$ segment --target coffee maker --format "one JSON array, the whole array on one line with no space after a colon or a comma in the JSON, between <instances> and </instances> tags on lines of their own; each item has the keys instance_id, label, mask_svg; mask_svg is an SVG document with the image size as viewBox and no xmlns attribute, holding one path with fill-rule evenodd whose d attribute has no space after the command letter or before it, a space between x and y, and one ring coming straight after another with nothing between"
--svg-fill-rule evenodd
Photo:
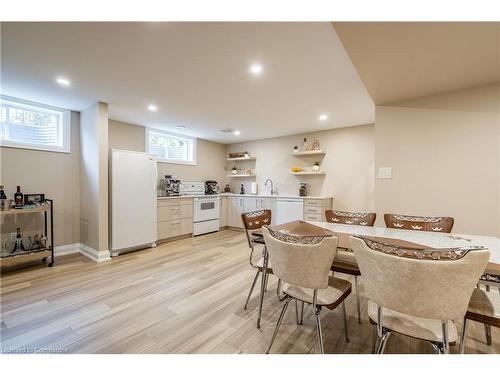
<instances>
[{"instance_id":1,"label":"coffee maker","mask_svg":"<svg viewBox=\"0 0 500 375\"><path fill-rule=\"evenodd\" d=\"M307 196L307 184L305 183L300 183L299 188L299 196Z\"/></svg>"},{"instance_id":2,"label":"coffee maker","mask_svg":"<svg viewBox=\"0 0 500 375\"><path fill-rule=\"evenodd\" d=\"M205 181L205 194L217 194L218 190L218 185L217 181L209 180L207 181Z\"/></svg>"},{"instance_id":3,"label":"coffee maker","mask_svg":"<svg viewBox=\"0 0 500 375\"><path fill-rule=\"evenodd\" d=\"M179 187L180 181L175 176L169 175L165 175L165 195L168 196L176 196L180 195L179 191Z\"/></svg>"}]
</instances>

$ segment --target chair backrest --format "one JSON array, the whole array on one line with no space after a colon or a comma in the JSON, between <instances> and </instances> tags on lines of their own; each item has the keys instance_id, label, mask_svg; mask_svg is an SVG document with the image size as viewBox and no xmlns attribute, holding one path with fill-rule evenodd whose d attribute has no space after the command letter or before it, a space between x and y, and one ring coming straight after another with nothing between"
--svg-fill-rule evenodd
<instances>
[{"instance_id":1,"label":"chair backrest","mask_svg":"<svg viewBox=\"0 0 500 375\"><path fill-rule=\"evenodd\" d=\"M280 279L296 286L314 289L324 289L328 287L329 272L335 256L337 245L337 237L311 236L310 237L289 235L279 231L275 231L268 227L264 227L263 232L266 245L268 251L274 274Z\"/></svg>"},{"instance_id":2,"label":"chair backrest","mask_svg":"<svg viewBox=\"0 0 500 375\"><path fill-rule=\"evenodd\" d=\"M403 229L424 231L428 231L450 233L453 227L454 221L453 217L441 217L419 216L414 216L394 214L384 214L384 218L387 228Z\"/></svg>"},{"instance_id":3,"label":"chair backrest","mask_svg":"<svg viewBox=\"0 0 500 375\"><path fill-rule=\"evenodd\" d=\"M376 213L354 212L341 211L333 210L325 210L326 221L328 222L340 224L356 225L367 226L373 226L376 219Z\"/></svg>"},{"instance_id":4,"label":"chair backrest","mask_svg":"<svg viewBox=\"0 0 500 375\"><path fill-rule=\"evenodd\" d=\"M241 216L247 239L250 248L252 247L251 242L249 231L259 229L266 225L271 225L272 219L272 212L268 208L263 210L253 211L252 212L242 213Z\"/></svg>"},{"instance_id":5,"label":"chair backrest","mask_svg":"<svg viewBox=\"0 0 500 375\"><path fill-rule=\"evenodd\" d=\"M465 314L473 291L489 260L489 249L436 249L422 248L418 245L409 246L398 240L356 236L351 238L351 245L363 278L366 297L380 306L406 314L429 319L447 320L462 319Z\"/></svg>"}]
</instances>

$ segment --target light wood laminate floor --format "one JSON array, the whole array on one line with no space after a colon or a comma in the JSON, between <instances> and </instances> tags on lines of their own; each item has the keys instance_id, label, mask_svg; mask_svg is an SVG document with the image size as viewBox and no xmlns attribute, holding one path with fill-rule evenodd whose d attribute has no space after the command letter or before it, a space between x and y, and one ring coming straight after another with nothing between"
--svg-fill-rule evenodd
<instances>
[{"instance_id":1,"label":"light wood laminate floor","mask_svg":"<svg viewBox=\"0 0 500 375\"><path fill-rule=\"evenodd\" d=\"M255 272L248 264L248 249L244 233L226 230L218 233L175 241L155 248L121 255L110 262L97 264L81 255L72 255L59 258L54 268L38 265L31 268L3 274L1 278L1 344L3 352L28 351L83 353L264 353L269 343L281 305L275 295L276 277L271 277L266 296L261 330L256 329L258 294L256 289L246 312L243 305ZM326 353L370 353L373 330L367 319L366 305L361 282L363 324L357 323L354 292L347 300L348 323L350 342L344 340L341 310L321 312ZM306 310L303 326L296 326L294 306L291 303L272 352L285 353L318 353L314 321L310 310ZM486 345L482 324L470 322L467 353L500 353L500 330L492 327L493 345ZM394 334L388 342L386 353L432 353L431 347L427 343ZM451 349L457 353L458 345Z\"/></svg>"}]
</instances>

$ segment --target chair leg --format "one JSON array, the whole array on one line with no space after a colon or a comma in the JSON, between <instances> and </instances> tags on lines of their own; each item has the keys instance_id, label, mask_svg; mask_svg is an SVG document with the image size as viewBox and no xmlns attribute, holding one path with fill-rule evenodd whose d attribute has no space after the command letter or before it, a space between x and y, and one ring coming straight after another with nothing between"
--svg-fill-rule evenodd
<instances>
[{"instance_id":1,"label":"chair leg","mask_svg":"<svg viewBox=\"0 0 500 375\"><path fill-rule=\"evenodd\" d=\"M297 325L300 325L299 312L299 308L298 306L299 304L297 299L295 299L295 305L296 317L296 321Z\"/></svg>"},{"instance_id":2,"label":"chair leg","mask_svg":"<svg viewBox=\"0 0 500 375\"><path fill-rule=\"evenodd\" d=\"M378 339L377 326L375 325L373 326L372 335L372 354L376 354L376 353L378 346Z\"/></svg>"},{"instance_id":3,"label":"chair leg","mask_svg":"<svg viewBox=\"0 0 500 375\"><path fill-rule=\"evenodd\" d=\"M266 273L265 283L265 287L264 288L265 292L267 292L267 288L268 284L269 275L270 274Z\"/></svg>"},{"instance_id":4,"label":"chair leg","mask_svg":"<svg viewBox=\"0 0 500 375\"><path fill-rule=\"evenodd\" d=\"M491 326L487 324L484 324L484 328L486 340L487 345L491 345L492 343L491 330Z\"/></svg>"},{"instance_id":5,"label":"chair leg","mask_svg":"<svg viewBox=\"0 0 500 375\"><path fill-rule=\"evenodd\" d=\"M302 325L303 324L304 310L304 304L305 304L302 300L301 303L301 311L299 325Z\"/></svg>"},{"instance_id":6,"label":"chair leg","mask_svg":"<svg viewBox=\"0 0 500 375\"><path fill-rule=\"evenodd\" d=\"M262 312L263 303L265 291L266 283L266 277L267 271L266 273L267 266L267 262L266 257L264 260L262 276L261 281L261 286L259 304L258 315L257 324L257 328L260 329L260 324Z\"/></svg>"},{"instance_id":7,"label":"chair leg","mask_svg":"<svg viewBox=\"0 0 500 375\"><path fill-rule=\"evenodd\" d=\"M346 342L349 343L348 330L347 316L346 312L345 299L342 303L342 307L344 319L344 323L345 337Z\"/></svg>"},{"instance_id":8,"label":"chair leg","mask_svg":"<svg viewBox=\"0 0 500 375\"><path fill-rule=\"evenodd\" d=\"M461 338L460 347L460 354L464 354L465 352L465 345L466 341L468 324L468 320L465 318L464 317L462 328Z\"/></svg>"},{"instance_id":9,"label":"chair leg","mask_svg":"<svg viewBox=\"0 0 500 375\"><path fill-rule=\"evenodd\" d=\"M356 276L354 276L355 285L356 293L357 314L358 318L358 323L361 324L361 313L360 300L358 282L358 277Z\"/></svg>"},{"instance_id":10,"label":"chair leg","mask_svg":"<svg viewBox=\"0 0 500 375\"><path fill-rule=\"evenodd\" d=\"M291 298L289 297L287 297L279 317L274 331L273 334L271 342L267 351L266 354L269 354L276 337L282 322L284 316L286 312L288 306L291 300Z\"/></svg>"},{"instance_id":11,"label":"chair leg","mask_svg":"<svg viewBox=\"0 0 500 375\"><path fill-rule=\"evenodd\" d=\"M449 345L448 326L448 321L442 321L442 326L443 344L443 354L449 354Z\"/></svg>"},{"instance_id":12,"label":"chair leg","mask_svg":"<svg viewBox=\"0 0 500 375\"><path fill-rule=\"evenodd\" d=\"M383 333L381 337L379 338L379 342L377 347L376 354L383 354L385 350L386 345L389 337L391 333L392 332L385 329L383 329Z\"/></svg>"},{"instance_id":13,"label":"chair leg","mask_svg":"<svg viewBox=\"0 0 500 375\"><path fill-rule=\"evenodd\" d=\"M244 306L244 310L248 309L247 308L248 303L253 291L255 286L258 279L258 278L260 271L257 270L257 271L252 284L248 295Z\"/></svg>"},{"instance_id":14,"label":"chair leg","mask_svg":"<svg viewBox=\"0 0 500 375\"><path fill-rule=\"evenodd\" d=\"M323 354L324 354L324 348L322 330L321 326L320 311L322 311L318 308L319 309L316 309L314 313L316 318L317 333L319 345L320 353Z\"/></svg>"}]
</instances>

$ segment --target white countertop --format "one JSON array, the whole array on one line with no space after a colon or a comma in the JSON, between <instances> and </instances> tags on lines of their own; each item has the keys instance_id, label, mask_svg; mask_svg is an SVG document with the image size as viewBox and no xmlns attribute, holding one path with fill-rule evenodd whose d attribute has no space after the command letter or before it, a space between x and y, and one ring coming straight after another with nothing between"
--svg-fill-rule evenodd
<instances>
[{"instance_id":1,"label":"white countertop","mask_svg":"<svg viewBox=\"0 0 500 375\"><path fill-rule=\"evenodd\" d=\"M268 195L258 194L256 195L248 194L220 193L222 194L213 194L213 196L226 197L244 197L267 198L286 198L309 199L331 199L334 197L320 196L304 196L306 197L287 195ZM200 194L198 195L192 195L170 196L158 196L157 199L171 199L187 198L204 197L208 196L204 194Z\"/></svg>"}]
</instances>

